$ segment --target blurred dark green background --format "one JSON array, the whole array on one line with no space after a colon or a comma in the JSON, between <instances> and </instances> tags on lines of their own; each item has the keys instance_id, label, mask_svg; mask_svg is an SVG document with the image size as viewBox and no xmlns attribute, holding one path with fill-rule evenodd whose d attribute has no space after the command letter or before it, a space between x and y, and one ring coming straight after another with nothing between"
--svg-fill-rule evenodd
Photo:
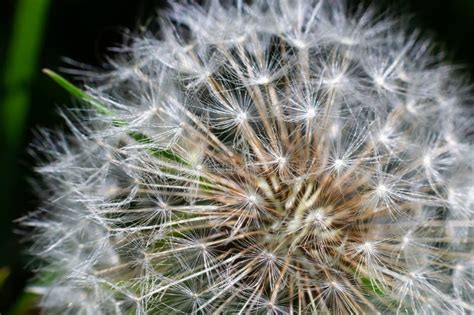
<instances>
[{"instance_id":1,"label":"blurred dark green background","mask_svg":"<svg viewBox=\"0 0 474 315\"><path fill-rule=\"evenodd\" d=\"M28 258L23 254L24 248L13 220L37 208L38 201L32 192L30 182L35 176L31 169L35 163L25 150L32 139L34 129L40 126L51 128L60 127L62 123L54 109L71 104L71 97L48 78L40 72L43 67L57 71L66 64L61 57L68 57L84 63L99 66L104 62L109 47L121 42L123 32L127 29L135 30L153 16L157 9L165 6L165 0L0 0L0 314L34 314L38 312L31 305L34 301L28 300L22 291L31 275L27 268ZM464 65L468 75L474 75L474 0L376 0L382 8L394 7L413 14L416 18L413 25L426 30L449 52L449 58L458 64Z\"/></svg>"}]
</instances>

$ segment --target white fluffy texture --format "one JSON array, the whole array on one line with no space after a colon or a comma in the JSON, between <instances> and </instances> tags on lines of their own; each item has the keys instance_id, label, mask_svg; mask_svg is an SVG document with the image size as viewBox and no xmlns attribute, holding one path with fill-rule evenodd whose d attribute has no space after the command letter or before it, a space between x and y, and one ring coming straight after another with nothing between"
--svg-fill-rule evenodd
<instances>
[{"instance_id":1,"label":"white fluffy texture","mask_svg":"<svg viewBox=\"0 0 474 315\"><path fill-rule=\"evenodd\" d=\"M349 9L343 1L256 0L248 4L211 1L205 6L175 4L161 20L159 34L144 33L123 49L120 59L111 62L115 70L91 76L87 92L108 110L84 111L66 117L72 136L44 135L41 143L48 160L39 169L47 184L45 209L25 223L35 227L33 252L41 258L44 289L42 304L47 314L249 314L376 313L465 314L473 312L474 269L473 247L472 112L470 91L454 68L430 51L430 42L407 30L401 21L377 15L370 9Z\"/></svg>"}]
</instances>

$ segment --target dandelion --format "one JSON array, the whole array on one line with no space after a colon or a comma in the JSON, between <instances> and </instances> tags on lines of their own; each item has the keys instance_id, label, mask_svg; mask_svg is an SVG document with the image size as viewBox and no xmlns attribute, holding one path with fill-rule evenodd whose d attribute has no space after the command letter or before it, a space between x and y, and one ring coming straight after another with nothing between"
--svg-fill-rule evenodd
<instances>
[{"instance_id":1,"label":"dandelion","mask_svg":"<svg viewBox=\"0 0 474 315\"><path fill-rule=\"evenodd\" d=\"M42 132L36 150L45 184L41 189L45 202L43 208L23 221L32 228L33 251L40 259L37 290L43 294L41 305L48 314L315 314L412 313L467 314L473 312L473 227L472 133L469 89L455 69L430 50L431 43L408 30L399 19L384 16L369 8L355 10L342 1L315 1L258 0L252 1L209 1L203 6L175 3L161 18L159 33L146 32L136 35L107 72L90 76L85 87L88 101L98 110L81 108L64 113L69 133Z\"/></svg>"}]
</instances>

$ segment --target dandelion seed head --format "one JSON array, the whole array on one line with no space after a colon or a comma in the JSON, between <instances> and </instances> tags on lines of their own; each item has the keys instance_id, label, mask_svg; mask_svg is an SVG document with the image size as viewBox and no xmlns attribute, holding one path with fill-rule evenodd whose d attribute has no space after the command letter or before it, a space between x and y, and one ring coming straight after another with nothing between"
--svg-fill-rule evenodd
<instances>
[{"instance_id":1,"label":"dandelion seed head","mask_svg":"<svg viewBox=\"0 0 474 315\"><path fill-rule=\"evenodd\" d=\"M455 68L444 62L430 43L395 16L379 15L374 7L354 7L346 1L290 1L283 0L213 1L200 5L175 1L160 17L160 32L147 31L134 35L110 66L111 70L89 75L86 91L102 111L75 109L63 115L69 131L54 133L40 132L36 153L44 183L40 190L45 202L43 208L23 221L32 231L32 251L42 263L38 275L50 279L41 286L42 306L48 314L168 314L312 314L441 313L466 314L474 311L472 245L474 191L472 177L472 112L469 86Z\"/></svg>"}]
</instances>

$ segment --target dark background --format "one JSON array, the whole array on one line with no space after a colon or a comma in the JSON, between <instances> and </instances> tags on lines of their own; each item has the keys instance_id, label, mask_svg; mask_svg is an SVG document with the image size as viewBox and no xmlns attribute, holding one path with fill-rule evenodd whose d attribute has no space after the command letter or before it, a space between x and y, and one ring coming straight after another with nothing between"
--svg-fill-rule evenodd
<instances>
[{"instance_id":1,"label":"dark background","mask_svg":"<svg viewBox=\"0 0 474 315\"><path fill-rule=\"evenodd\" d=\"M71 104L71 97L48 78L40 72L43 67L57 71L66 64L61 57L68 57L84 63L99 66L105 62L105 55L110 54L109 47L121 42L123 32L128 29L135 30L153 16L158 9L165 7L165 0L51 0L44 27L44 33L37 65L26 87L31 96L23 133L15 146L3 144L4 130L0 125L0 190L4 193L0 201L0 270L8 270L6 279L0 282L0 314L9 311L13 314L34 314L38 312L31 307L26 307L29 311L22 311L18 303L25 303L23 291L26 284L31 275L27 266L28 258L24 253L24 246L20 241L21 237L15 232L16 226L13 220L35 209L39 204L32 191L30 181L35 176L32 169L35 163L25 150L33 137L33 131L39 126L51 128L61 127L62 123L56 112L56 107ZM472 77L474 73L474 0L379 0L373 1L382 8L411 13L414 17L413 26L427 31L448 53L448 58L457 64L465 65L466 73ZM3 79L6 54L10 40L15 9L19 0L0 0L0 80ZM0 88L0 107L3 105L4 84Z\"/></svg>"}]
</instances>

